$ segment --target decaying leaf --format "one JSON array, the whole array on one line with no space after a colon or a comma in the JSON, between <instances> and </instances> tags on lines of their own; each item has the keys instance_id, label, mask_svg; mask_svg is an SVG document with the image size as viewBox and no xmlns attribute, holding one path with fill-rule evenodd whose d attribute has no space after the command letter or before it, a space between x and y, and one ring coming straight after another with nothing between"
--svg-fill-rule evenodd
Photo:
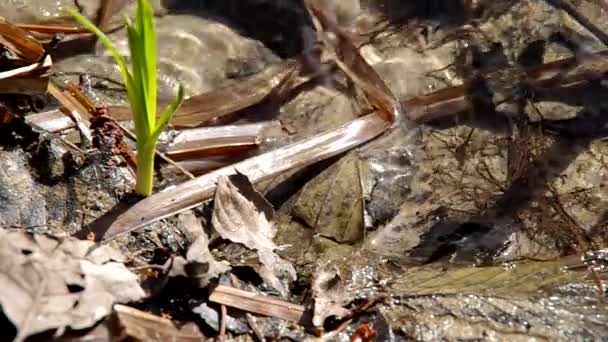
<instances>
[{"instance_id":1,"label":"decaying leaf","mask_svg":"<svg viewBox=\"0 0 608 342\"><path fill-rule=\"evenodd\" d=\"M208 248L208 238L203 230L199 221L190 210L179 215L179 223L185 228L189 235L196 235L194 241L187 252L186 259L179 257L174 258L171 273L172 276L183 275L196 280L199 287L206 287L209 283L209 281L230 270L228 262L215 260Z\"/></svg>"},{"instance_id":2,"label":"decaying leaf","mask_svg":"<svg viewBox=\"0 0 608 342\"><path fill-rule=\"evenodd\" d=\"M359 241L363 236L364 216L363 218L364 207L363 192L359 172L359 159L355 153L349 153L334 165L325 170L305 185L293 206L293 215L302 220L319 234L337 241L346 243Z\"/></svg>"},{"instance_id":3,"label":"decaying leaf","mask_svg":"<svg viewBox=\"0 0 608 342\"><path fill-rule=\"evenodd\" d=\"M314 299L314 305L313 324L316 326L321 326L327 317L334 316L340 318L348 314L350 311L342 307L350 302L346 297L346 290L338 273L334 271L322 271L316 275L312 287Z\"/></svg>"},{"instance_id":4,"label":"decaying leaf","mask_svg":"<svg viewBox=\"0 0 608 342\"><path fill-rule=\"evenodd\" d=\"M253 187L245 175L239 174L227 177L219 176L216 193L212 223L214 227L223 238L244 245L249 248L257 251L260 261L264 265L258 272L267 284L280 292L283 296L287 296L287 289L280 279L291 281L296 281L296 273L294 267L288 262L273 252L277 247L272 240L276 234L276 228L271 221L274 211L271 205Z\"/></svg>"},{"instance_id":5,"label":"decaying leaf","mask_svg":"<svg viewBox=\"0 0 608 342\"><path fill-rule=\"evenodd\" d=\"M141 300L146 294L139 284L138 277L119 262L122 256L119 252L107 246L96 246L94 242L86 240L78 240L70 237L63 240L44 235L37 235L0 230L0 302L4 312L18 330L17 342L31 335L53 329L61 330L67 327L78 329L88 328L111 312L113 304Z\"/></svg>"},{"instance_id":6,"label":"decaying leaf","mask_svg":"<svg viewBox=\"0 0 608 342\"><path fill-rule=\"evenodd\" d=\"M200 331L195 323L190 322L186 324L179 325L169 319L138 310L134 308L122 305L115 305L114 308L118 324L121 329L121 337L129 337L137 341L173 341L177 342L194 341L201 341L206 338Z\"/></svg>"}]
</instances>

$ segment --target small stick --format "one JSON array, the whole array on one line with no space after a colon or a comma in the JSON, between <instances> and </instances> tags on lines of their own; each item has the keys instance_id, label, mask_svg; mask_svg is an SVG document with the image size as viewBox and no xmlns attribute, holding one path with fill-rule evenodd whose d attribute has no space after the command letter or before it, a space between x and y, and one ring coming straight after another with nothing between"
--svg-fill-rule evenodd
<instances>
[{"instance_id":1,"label":"small stick","mask_svg":"<svg viewBox=\"0 0 608 342\"><path fill-rule=\"evenodd\" d=\"M585 28L594 36L606 46L608 46L608 35L604 32L576 9L572 4L565 0L546 0L553 6L559 8L563 10L569 15L576 20L579 24Z\"/></svg>"},{"instance_id":2,"label":"small stick","mask_svg":"<svg viewBox=\"0 0 608 342\"><path fill-rule=\"evenodd\" d=\"M220 324L218 339L219 342L223 342L225 341L226 327L227 314L227 310L225 305L221 305L221 310L220 308L221 313Z\"/></svg>"},{"instance_id":3,"label":"small stick","mask_svg":"<svg viewBox=\"0 0 608 342\"><path fill-rule=\"evenodd\" d=\"M251 329L254 333L259 342L264 342L266 341L264 335L257 324L255 317L251 314L247 312L245 315L247 321ZM240 289L239 285L239 281L237 277L232 273L230 273L230 277L231 283L234 288Z\"/></svg>"},{"instance_id":4,"label":"small stick","mask_svg":"<svg viewBox=\"0 0 608 342\"><path fill-rule=\"evenodd\" d=\"M56 85L49 81L48 90L51 95L67 110L69 114L75 122L79 130L84 141L84 145L89 146L92 140L92 135L86 124L85 126L84 120L81 115L88 115L89 113L79 101L68 92L60 90Z\"/></svg>"},{"instance_id":5,"label":"small stick","mask_svg":"<svg viewBox=\"0 0 608 342\"><path fill-rule=\"evenodd\" d=\"M112 13L114 5L113 0L101 0L100 8L99 9L97 15L97 25L102 31L106 29L111 18Z\"/></svg>"},{"instance_id":6,"label":"small stick","mask_svg":"<svg viewBox=\"0 0 608 342\"><path fill-rule=\"evenodd\" d=\"M256 319L253 315L249 313L245 313L245 316L248 323L253 332L256 337L260 342L264 342L266 341L264 335L257 324Z\"/></svg>"}]
</instances>

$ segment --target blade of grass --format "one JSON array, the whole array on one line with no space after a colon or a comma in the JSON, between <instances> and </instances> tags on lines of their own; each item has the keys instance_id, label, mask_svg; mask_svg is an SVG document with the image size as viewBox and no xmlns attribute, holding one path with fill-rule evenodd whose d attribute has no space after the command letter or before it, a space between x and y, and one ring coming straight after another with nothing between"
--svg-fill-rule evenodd
<instances>
[{"instance_id":1,"label":"blade of grass","mask_svg":"<svg viewBox=\"0 0 608 342\"><path fill-rule=\"evenodd\" d=\"M141 44L142 52L145 56L142 66L143 77L146 96L147 112L150 124L150 131L155 127L156 113L156 40L153 19L153 11L148 1L138 0L138 13L137 17L138 23L138 29L141 40Z\"/></svg>"},{"instance_id":2,"label":"blade of grass","mask_svg":"<svg viewBox=\"0 0 608 342\"><path fill-rule=\"evenodd\" d=\"M177 109L183 100L184 96L184 90L180 83L178 88L178 92L176 97L174 99L165 109L161 114L159 118L158 124L153 133L152 136L153 139L156 140L160 134L167 125L173 114Z\"/></svg>"},{"instance_id":3,"label":"blade of grass","mask_svg":"<svg viewBox=\"0 0 608 342\"><path fill-rule=\"evenodd\" d=\"M133 67L132 76L133 74L133 87L132 91L134 94L133 99L129 95L129 100L132 106L137 103L138 108L137 112L133 107L133 117L138 143L145 143L153 128L152 123L147 112L148 106L146 103L146 93L143 84L143 77L141 67ZM131 62L133 66L142 66L142 60L146 58L143 54L143 47L136 28L129 22L127 22L127 34L129 43L131 58ZM127 91L129 94L129 90L127 87Z\"/></svg>"},{"instance_id":4,"label":"blade of grass","mask_svg":"<svg viewBox=\"0 0 608 342\"><path fill-rule=\"evenodd\" d=\"M100 30L88 19L75 10L73 9L66 9L66 12L75 18L79 24L80 24L88 30L92 32L97 36L104 46L111 54L119 66L122 75L124 79L129 78L129 74L128 69L124 60L115 45L111 41L107 35Z\"/></svg>"}]
</instances>

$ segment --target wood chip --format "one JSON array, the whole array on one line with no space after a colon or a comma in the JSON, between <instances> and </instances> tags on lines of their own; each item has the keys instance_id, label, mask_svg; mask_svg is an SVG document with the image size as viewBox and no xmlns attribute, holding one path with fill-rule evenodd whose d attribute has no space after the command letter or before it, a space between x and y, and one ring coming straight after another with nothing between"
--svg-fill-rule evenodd
<instances>
[{"instance_id":1,"label":"wood chip","mask_svg":"<svg viewBox=\"0 0 608 342\"><path fill-rule=\"evenodd\" d=\"M244 311L282 319L298 323L298 324L310 326L310 314L304 306L295 304L246 291L226 286L220 285L214 288L209 298L209 301L240 309Z\"/></svg>"},{"instance_id":2,"label":"wood chip","mask_svg":"<svg viewBox=\"0 0 608 342\"><path fill-rule=\"evenodd\" d=\"M114 308L118 322L122 330L122 337L129 337L136 340L143 341L204 341L205 337L194 323L190 323L183 325L179 325L167 318L158 316L130 307L124 305L116 304Z\"/></svg>"}]
</instances>

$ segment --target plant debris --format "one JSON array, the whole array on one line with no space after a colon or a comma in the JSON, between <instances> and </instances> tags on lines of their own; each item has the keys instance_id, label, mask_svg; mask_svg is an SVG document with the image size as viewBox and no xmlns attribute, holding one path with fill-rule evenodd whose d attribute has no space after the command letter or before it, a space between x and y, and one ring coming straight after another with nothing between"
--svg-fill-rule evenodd
<instances>
[{"instance_id":1,"label":"plant debris","mask_svg":"<svg viewBox=\"0 0 608 342\"><path fill-rule=\"evenodd\" d=\"M315 326L322 326L326 319L331 316L339 319L345 316L349 313L348 309L344 308L350 301L344 288L343 282L339 274L335 271L321 271L315 275L312 287L314 302L314 315L312 321Z\"/></svg>"},{"instance_id":2,"label":"plant debris","mask_svg":"<svg viewBox=\"0 0 608 342\"><path fill-rule=\"evenodd\" d=\"M101 341L295 340L335 341L468 340L595 340L608 334L606 299L608 198L606 191L608 156L605 88L608 60L604 2L556 0L441 1L229 0L221 2L149 1L148 20L154 15L158 36L158 106L166 105L181 83L186 97L148 160L155 170L153 196L143 199L130 193L139 152L122 76L96 38L60 12L73 4L117 44L116 57L133 62L124 20L138 11L131 0L60 1L53 7L40 1L24 0L18 9L0 2L0 144L0 244L3 323L16 340Z\"/></svg>"},{"instance_id":3,"label":"plant debris","mask_svg":"<svg viewBox=\"0 0 608 342\"><path fill-rule=\"evenodd\" d=\"M0 230L0 251L3 262L0 277L0 284L3 289L0 294L0 302L4 312L19 331L15 341L21 341L28 337L48 330L57 329L59 334L66 328L81 329L90 327L111 313L112 304L134 302L144 298L146 294L139 284L139 278L125 267L122 254L108 246L97 246L94 242L70 238L56 238L39 234L33 235L25 233Z\"/></svg>"},{"instance_id":4,"label":"plant debris","mask_svg":"<svg viewBox=\"0 0 608 342\"><path fill-rule=\"evenodd\" d=\"M184 275L194 280L197 286L203 288L207 286L211 280L230 270L230 265L226 262L220 262L216 261L208 248L208 238L206 234L203 230L198 220L194 214L190 212L186 212L179 215L179 220L186 229L194 235L194 241L189 248L185 259L179 256L174 258L172 261L170 276Z\"/></svg>"},{"instance_id":5,"label":"plant debris","mask_svg":"<svg viewBox=\"0 0 608 342\"><path fill-rule=\"evenodd\" d=\"M218 180L218 186L216 191L212 225L222 238L241 244L256 251L262 266L257 271L267 284L280 292L283 297L288 296L288 284L296 280L296 272L293 266L287 261L278 256L274 251L278 248L273 241L276 234L276 226L271 222L274 212L272 206L255 190L247 178L242 173L226 177L221 175Z\"/></svg>"}]
</instances>

